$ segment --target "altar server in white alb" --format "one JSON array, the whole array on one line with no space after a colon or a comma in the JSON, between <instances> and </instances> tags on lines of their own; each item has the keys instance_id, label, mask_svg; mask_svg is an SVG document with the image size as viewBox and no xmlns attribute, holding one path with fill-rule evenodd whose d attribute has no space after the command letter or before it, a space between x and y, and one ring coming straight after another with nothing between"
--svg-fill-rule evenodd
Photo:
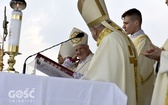
<instances>
[{"instance_id":1,"label":"altar server in white alb","mask_svg":"<svg viewBox=\"0 0 168 105\"><path fill-rule=\"evenodd\" d=\"M151 59L148 58L142 55L141 56L141 52L143 52L151 48L151 44L150 46L151 41L147 35L144 32L141 28L142 20L142 16L140 11L135 8L132 8L123 13L122 17L123 21L123 27L126 33L129 34L131 39L135 46L137 50L138 56L138 61L139 71L141 76L142 92L143 97L144 105L150 105L152 95L154 86L154 66L155 60Z\"/></svg>"},{"instance_id":2,"label":"altar server in white alb","mask_svg":"<svg viewBox=\"0 0 168 105\"><path fill-rule=\"evenodd\" d=\"M79 11L89 28L95 41L97 41L97 45L98 47L91 61L88 71L82 78L82 79L93 80L97 81L110 82L114 83L128 96L128 100L127 105L143 105L140 93L141 93L140 89L141 85L140 80L140 75L137 69L137 54L135 50L135 48L132 42L129 38L123 31L121 27L120 27L111 20L110 20L106 7L104 0L78 0L78 7Z\"/></svg>"},{"instance_id":3,"label":"altar server in white alb","mask_svg":"<svg viewBox=\"0 0 168 105\"><path fill-rule=\"evenodd\" d=\"M141 53L142 54L149 58L153 59L161 63L160 64L159 70L157 75L156 80L154 87L154 89L152 97L151 105L168 105L168 39L163 46L164 47L160 48L152 44L151 44L153 48Z\"/></svg>"},{"instance_id":4,"label":"altar server in white alb","mask_svg":"<svg viewBox=\"0 0 168 105\"><path fill-rule=\"evenodd\" d=\"M74 27L70 35L70 38L72 38L79 34L80 33L84 33L84 36L81 38L76 38L71 40L72 45L74 48L76 55L77 56L79 60L78 65L76 69L74 74L74 78L78 79L82 77L88 70L89 65L91 60L93 56L93 54L89 48L88 41L88 35L84 32L79 29L78 29Z\"/></svg>"}]
</instances>

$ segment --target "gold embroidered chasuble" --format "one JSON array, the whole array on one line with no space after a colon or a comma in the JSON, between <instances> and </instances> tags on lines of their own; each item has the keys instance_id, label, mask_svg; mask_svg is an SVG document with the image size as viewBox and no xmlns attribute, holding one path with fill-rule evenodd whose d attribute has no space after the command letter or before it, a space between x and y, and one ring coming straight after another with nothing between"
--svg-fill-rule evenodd
<instances>
[{"instance_id":1,"label":"gold embroidered chasuble","mask_svg":"<svg viewBox=\"0 0 168 105\"><path fill-rule=\"evenodd\" d=\"M141 52L144 52L148 50L149 49L151 49L151 45L150 44L151 42L147 35L142 34L140 35L139 35L135 38L131 38L131 39L133 42L137 50L138 56L138 64L141 77L142 91L144 105L150 105L151 100L154 86L154 65L155 61L146 57L142 55L141 56Z\"/></svg>"},{"instance_id":2,"label":"gold embroidered chasuble","mask_svg":"<svg viewBox=\"0 0 168 105\"><path fill-rule=\"evenodd\" d=\"M126 40L127 36L119 34L118 32L114 32L110 30L107 28L105 28L100 34L98 39L97 42L98 47L93 57L89 67L88 71L82 78L82 79L93 80L99 81L110 82L116 83L119 88L128 96L128 105L140 105L138 101L140 101L139 98L140 98L138 93L140 93L139 87L140 83L140 78L139 80L140 75L138 73L137 69L135 49L132 48L132 42L127 39Z\"/></svg>"}]
</instances>

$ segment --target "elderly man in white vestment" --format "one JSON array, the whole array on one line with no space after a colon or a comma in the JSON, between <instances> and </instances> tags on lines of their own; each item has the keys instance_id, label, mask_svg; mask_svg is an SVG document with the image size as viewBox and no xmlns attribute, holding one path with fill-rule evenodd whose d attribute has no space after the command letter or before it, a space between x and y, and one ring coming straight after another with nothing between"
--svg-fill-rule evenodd
<instances>
[{"instance_id":1,"label":"elderly man in white vestment","mask_svg":"<svg viewBox=\"0 0 168 105\"><path fill-rule=\"evenodd\" d=\"M89 48L88 41L88 35L84 32L79 29L78 29L74 27L70 35L70 39L71 38L75 37L78 33L84 33L84 36L81 38L76 38L71 40L71 43L74 48L77 58L78 56L79 61L77 67L74 72L75 72L74 74L74 78L78 79L82 77L88 70L89 65L91 60L93 56L93 54Z\"/></svg>"},{"instance_id":2,"label":"elderly man in white vestment","mask_svg":"<svg viewBox=\"0 0 168 105\"><path fill-rule=\"evenodd\" d=\"M152 44L150 45L154 48L148 50L145 52L141 52L141 54L146 56L147 57L155 60L160 62L160 64L159 71L157 75L155 84L152 98L151 105L168 105L168 39L165 44L164 43L163 48L160 48Z\"/></svg>"},{"instance_id":3,"label":"elderly man in white vestment","mask_svg":"<svg viewBox=\"0 0 168 105\"><path fill-rule=\"evenodd\" d=\"M116 84L128 97L128 101L127 104L130 105L143 105L142 102L140 94L140 85L141 87L140 78L140 74L138 73L137 66L137 56L136 58L137 53L136 52L133 44L129 38L117 24L110 20L106 7L104 0L78 0L78 8L80 13L84 19L90 30L95 41L97 41L97 45L98 47L91 61L88 71L82 78L83 79L99 81L108 82L112 82Z\"/></svg>"},{"instance_id":4,"label":"elderly man in white vestment","mask_svg":"<svg viewBox=\"0 0 168 105\"><path fill-rule=\"evenodd\" d=\"M141 56L141 52L143 52L151 48L150 42L151 44L151 42L149 38L144 32L141 28L142 20L142 16L140 11L135 8L132 8L123 13L122 17L123 21L123 27L126 33L129 34L131 39L135 46L137 50L138 56L138 61L139 71L141 76L142 92L143 97L144 105L150 105L152 95L154 86L154 66L155 60L151 59L148 58L142 55Z\"/></svg>"}]
</instances>

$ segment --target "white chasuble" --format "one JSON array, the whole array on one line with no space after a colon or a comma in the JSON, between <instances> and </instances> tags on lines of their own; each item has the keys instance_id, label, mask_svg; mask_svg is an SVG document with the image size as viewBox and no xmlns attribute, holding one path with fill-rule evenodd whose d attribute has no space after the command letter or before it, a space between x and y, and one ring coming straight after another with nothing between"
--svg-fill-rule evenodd
<instances>
[{"instance_id":1,"label":"white chasuble","mask_svg":"<svg viewBox=\"0 0 168 105\"><path fill-rule=\"evenodd\" d=\"M134 64L130 63L130 57L131 59L130 52L133 53L132 49L129 49L130 45L131 44L127 41L125 39L126 36L123 36L116 32L111 32L103 38L96 51L91 61L88 71L82 78L82 79L93 80L97 81L110 82L114 83L128 96L128 100L127 104L130 105L137 105L136 96L137 95L136 92L138 91L136 87L136 83L139 81L137 79L135 84L135 79L138 78L138 74L135 75L134 68Z\"/></svg>"},{"instance_id":2,"label":"white chasuble","mask_svg":"<svg viewBox=\"0 0 168 105\"><path fill-rule=\"evenodd\" d=\"M92 52L91 54L87 56L87 58L83 61L78 63L78 65L75 71L76 72L82 74L80 75L85 75L85 74L88 70L90 63L91 60L93 56Z\"/></svg>"},{"instance_id":3,"label":"white chasuble","mask_svg":"<svg viewBox=\"0 0 168 105\"><path fill-rule=\"evenodd\" d=\"M168 51L163 51L161 54L160 62L160 66L159 71L157 75L157 76L154 89L152 98L151 105L168 105Z\"/></svg>"}]
</instances>

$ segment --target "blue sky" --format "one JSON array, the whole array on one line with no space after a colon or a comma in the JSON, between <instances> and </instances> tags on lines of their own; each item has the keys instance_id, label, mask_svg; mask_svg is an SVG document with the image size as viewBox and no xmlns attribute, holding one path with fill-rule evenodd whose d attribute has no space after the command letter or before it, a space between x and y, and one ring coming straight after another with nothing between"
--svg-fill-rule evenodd
<instances>
[{"instance_id":1,"label":"blue sky","mask_svg":"<svg viewBox=\"0 0 168 105\"><path fill-rule=\"evenodd\" d=\"M23 11L23 17L21 30L19 50L22 54L15 57L16 63L14 67L17 71L22 72L22 69L24 61L29 55L33 54L53 45L61 42L68 39L71 31L74 26L88 33L89 37L89 42L90 48L93 53L96 49L96 42L92 39L91 34L87 26L78 11L77 6L77 0L48 0L50 1L44 0L27 0L27 6ZM105 0L110 18L120 26L122 27L122 22L121 17L122 13L131 8L136 8L140 10L142 14L143 19L142 28L145 32L151 39L154 44L161 47L168 37L168 8L164 0ZM4 5L7 7L7 18L10 23L10 17L13 9L9 7L10 0L1 0L0 7L0 26L2 26L3 16ZM42 53L42 54L56 61L57 61L57 55L59 50L59 46ZM7 60L10 56L6 55L4 57L4 65L5 63L4 69L8 68ZM33 57L28 59L27 63L31 62L35 58ZM8 42L6 40L5 45L5 49L7 52L7 46ZM0 29L0 34L2 37L3 31L2 27ZM10 24L9 22L8 27L9 31Z\"/></svg>"}]
</instances>

